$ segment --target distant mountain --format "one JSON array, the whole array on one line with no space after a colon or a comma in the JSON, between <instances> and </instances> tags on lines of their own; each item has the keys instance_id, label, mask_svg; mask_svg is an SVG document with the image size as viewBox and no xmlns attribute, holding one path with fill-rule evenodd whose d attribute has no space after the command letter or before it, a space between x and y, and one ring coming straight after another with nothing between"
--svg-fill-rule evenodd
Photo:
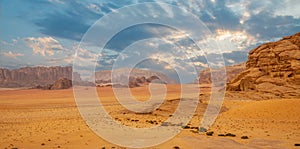
<instances>
[{"instance_id":1,"label":"distant mountain","mask_svg":"<svg viewBox=\"0 0 300 149\"><path fill-rule=\"evenodd\" d=\"M177 82L162 73L154 71L149 70L135 69L131 70L131 72L129 68L121 68L123 69L112 70L114 71L109 70L105 70L96 72L94 78L95 76L95 81L97 85L101 86L107 84L116 84L124 86L131 86L132 84L132 87L139 86L133 84L137 84L137 82L140 82L140 84L149 83L153 81L160 83L171 84L176 84ZM112 74L113 71L113 76Z\"/></svg>"},{"instance_id":2,"label":"distant mountain","mask_svg":"<svg viewBox=\"0 0 300 149\"><path fill-rule=\"evenodd\" d=\"M90 82L85 82L81 80L80 75L77 73L73 73L72 67L66 67L56 66L54 67L26 67L12 70L0 68L0 87L9 88L17 88L21 87L36 88L44 88L50 85L59 80L64 78L68 80L72 80L72 75L74 74L75 84L82 85L86 86L86 85L90 86L94 84ZM119 84L134 87L152 82L156 82L168 84L173 84L177 82L169 78L165 75L161 73L153 71L146 70L134 69L130 74L130 78L126 81L126 76L129 76L129 74L125 74L130 70L125 68L123 69L119 69L114 71L114 77L116 78L113 80ZM111 83L111 70L102 70L104 71L99 71L95 73L95 80L97 84Z\"/></svg>"},{"instance_id":3,"label":"distant mountain","mask_svg":"<svg viewBox=\"0 0 300 149\"><path fill-rule=\"evenodd\" d=\"M228 82L233 79L237 75L245 69L245 65L246 64L242 63L240 64L239 64L231 66L227 66L225 67L226 71L227 81ZM220 73L220 70L216 69L212 70L208 68L209 69L201 70L199 76L197 80L195 80L195 83L204 84L210 84L211 82L211 72L213 71L217 72L219 71ZM218 80L225 79L217 76L216 76L216 79Z\"/></svg>"},{"instance_id":4,"label":"distant mountain","mask_svg":"<svg viewBox=\"0 0 300 149\"><path fill-rule=\"evenodd\" d=\"M57 66L55 67L27 67L11 70L0 68L0 87L6 87L10 88L19 87L34 87L34 86L51 84L53 83L59 79L63 78L72 79L72 67L63 67ZM80 75L76 75L77 78L80 79Z\"/></svg>"},{"instance_id":5,"label":"distant mountain","mask_svg":"<svg viewBox=\"0 0 300 149\"><path fill-rule=\"evenodd\" d=\"M246 69L229 82L227 86L227 90L232 91L251 91L262 92L266 94L272 94L281 97L300 97L300 32L294 35L285 37L279 41L275 42L266 43L250 51L246 65Z\"/></svg>"}]
</instances>

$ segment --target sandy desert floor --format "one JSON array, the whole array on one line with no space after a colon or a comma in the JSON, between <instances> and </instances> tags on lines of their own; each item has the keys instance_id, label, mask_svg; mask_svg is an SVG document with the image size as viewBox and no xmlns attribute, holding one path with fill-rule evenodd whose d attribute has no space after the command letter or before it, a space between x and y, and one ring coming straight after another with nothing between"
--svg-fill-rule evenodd
<instances>
[{"instance_id":1,"label":"sandy desert floor","mask_svg":"<svg viewBox=\"0 0 300 149\"><path fill-rule=\"evenodd\" d=\"M5 148L9 149L14 148L88 148L123 148L102 139L92 132L81 117L75 103L72 89L51 91L47 90L0 90L0 148ZM213 125L207 130L214 132L213 136L208 136L204 133L198 133L197 128L200 123L207 104L207 99L200 99L197 109L187 128L182 130L177 136L169 141L157 146L151 147L152 148L170 149L178 147L184 149L197 148L298 148L293 145L300 142L300 99L277 99L256 101L252 100L233 100L226 97L220 114ZM127 126L138 128L146 128L162 124L167 118L171 116L178 104L180 97L180 85L168 85L167 90L168 90L165 102L157 109L151 113L147 114L137 114L126 109L120 105L114 97L111 87L97 88L98 93L105 108L114 119ZM132 93L138 100L147 100L150 96L147 86L132 89ZM237 135L235 137L229 136L218 136L218 135L230 133ZM210 89L206 87L201 90L204 94L208 94ZM242 136L246 136L250 139L241 139Z\"/></svg>"}]
</instances>

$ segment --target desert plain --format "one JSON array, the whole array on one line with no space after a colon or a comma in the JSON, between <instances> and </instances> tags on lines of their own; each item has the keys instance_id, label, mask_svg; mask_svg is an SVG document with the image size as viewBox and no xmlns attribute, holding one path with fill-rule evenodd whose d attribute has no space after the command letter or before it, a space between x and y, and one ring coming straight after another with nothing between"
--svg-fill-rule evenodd
<instances>
[{"instance_id":1,"label":"desert plain","mask_svg":"<svg viewBox=\"0 0 300 149\"><path fill-rule=\"evenodd\" d=\"M234 94L226 93L224 101L219 115L216 120L206 132L214 132L211 136L203 132L198 132L198 128L209 100L210 92L209 85L200 87L201 93L197 107L193 117L188 124L179 134L170 140L157 146L149 147L157 149L179 148L183 149L198 148L286 148L298 148L294 145L300 143L300 99L296 98L290 99L282 99L254 100L239 98L233 98ZM0 148L4 149L19 148L96 148L102 149L106 148L124 148L106 141L97 135L90 129L82 118L77 108L72 88L71 89L61 90L22 89L10 90L4 89L0 90ZM145 114L138 114L128 110L121 106L115 98L111 87L98 87L97 92L105 109L113 118L121 123L121 124L135 128L145 128L157 125L161 125L167 118L171 116L177 107L180 99L180 85L166 84L167 94L164 103L152 112ZM149 86L144 86L131 89L131 93L136 99L144 101L150 97ZM247 139L242 139L243 136L247 136ZM225 136L230 133L234 135Z\"/></svg>"}]
</instances>

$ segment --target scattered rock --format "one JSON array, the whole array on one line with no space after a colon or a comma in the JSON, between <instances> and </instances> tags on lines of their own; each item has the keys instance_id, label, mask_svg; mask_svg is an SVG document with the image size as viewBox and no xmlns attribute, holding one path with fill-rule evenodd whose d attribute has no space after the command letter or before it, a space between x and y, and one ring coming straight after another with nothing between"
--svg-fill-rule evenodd
<instances>
[{"instance_id":1,"label":"scattered rock","mask_svg":"<svg viewBox=\"0 0 300 149\"><path fill-rule=\"evenodd\" d=\"M190 129L190 126L186 125L187 126L182 126L183 129Z\"/></svg>"},{"instance_id":2,"label":"scattered rock","mask_svg":"<svg viewBox=\"0 0 300 149\"><path fill-rule=\"evenodd\" d=\"M300 144L296 143L296 144L293 145L295 146L300 146Z\"/></svg>"},{"instance_id":3,"label":"scattered rock","mask_svg":"<svg viewBox=\"0 0 300 149\"><path fill-rule=\"evenodd\" d=\"M218 136L225 136L225 134L218 134Z\"/></svg>"},{"instance_id":4,"label":"scattered rock","mask_svg":"<svg viewBox=\"0 0 300 149\"><path fill-rule=\"evenodd\" d=\"M211 136L215 133L212 131L208 132L206 132L207 137L208 136Z\"/></svg>"},{"instance_id":5,"label":"scattered rock","mask_svg":"<svg viewBox=\"0 0 300 149\"><path fill-rule=\"evenodd\" d=\"M200 128L198 127L190 127L190 129L194 129L198 130Z\"/></svg>"},{"instance_id":6,"label":"scattered rock","mask_svg":"<svg viewBox=\"0 0 300 149\"><path fill-rule=\"evenodd\" d=\"M199 132L207 132L207 129L203 127L200 127L199 130Z\"/></svg>"},{"instance_id":7,"label":"scattered rock","mask_svg":"<svg viewBox=\"0 0 300 149\"><path fill-rule=\"evenodd\" d=\"M241 139L249 139L249 137L247 136L242 136Z\"/></svg>"},{"instance_id":8,"label":"scattered rock","mask_svg":"<svg viewBox=\"0 0 300 149\"><path fill-rule=\"evenodd\" d=\"M180 149L180 147L176 146L174 146L173 149Z\"/></svg>"},{"instance_id":9,"label":"scattered rock","mask_svg":"<svg viewBox=\"0 0 300 149\"><path fill-rule=\"evenodd\" d=\"M235 137L237 135L230 133L228 133L224 136Z\"/></svg>"}]
</instances>

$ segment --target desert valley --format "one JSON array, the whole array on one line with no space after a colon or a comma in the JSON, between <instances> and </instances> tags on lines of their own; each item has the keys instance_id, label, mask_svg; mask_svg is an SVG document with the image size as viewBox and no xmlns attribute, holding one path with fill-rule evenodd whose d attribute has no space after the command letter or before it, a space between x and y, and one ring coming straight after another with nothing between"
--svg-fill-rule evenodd
<instances>
[{"instance_id":1,"label":"desert valley","mask_svg":"<svg viewBox=\"0 0 300 149\"><path fill-rule=\"evenodd\" d=\"M120 148L125 148L106 141L93 133L82 118L75 102L72 86L75 80L84 85L87 91L95 88L103 106L110 116L124 125L136 128L148 128L160 125L165 125L164 121L172 116L180 101L192 97L181 97L181 85L161 73L136 70L128 84L124 86L112 84L109 78L112 73L106 70L95 74L96 84L85 82L79 76L72 72L72 67L29 67L14 70L0 69L0 114L0 148L6 149L19 148L97 148L101 149ZM226 92L221 110L215 122L206 130L199 127L211 95L210 69L200 71L199 78L188 87L200 89L200 94L195 97L199 101L193 117L187 125L182 126L182 130L177 136L162 144L150 148L164 149L219 148L266 148L270 149L295 148L300 148L300 32L293 35L285 37L277 42L265 43L250 51L247 62L238 65L226 67L228 78L226 88L220 89ZM113 87L123 90L129 87L132 94L137 100L145 101L151 97L149 86L156 83L165 84L167 91L166 98L160 107L151 112L143 113L135 113L123 107L114 96Z\"/></svg>"}]
</instances>

